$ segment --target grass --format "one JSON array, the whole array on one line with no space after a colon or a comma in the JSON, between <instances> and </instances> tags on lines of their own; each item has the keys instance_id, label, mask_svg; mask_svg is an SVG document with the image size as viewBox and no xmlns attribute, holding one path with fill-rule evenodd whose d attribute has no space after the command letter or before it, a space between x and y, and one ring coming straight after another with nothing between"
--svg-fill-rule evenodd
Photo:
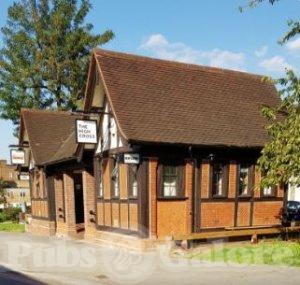
<instances>
[{"instance_id":1,"label":"grass","mask_svg":"<svg viewBox=\"0 0 300 285\"><path fill-rule=\"evenodd\" d=\"M11 232L19 233L23 233L25 230L25 225L10 221L8 221L6 222L0 223L0 231Z\"/></svg>"},{"instance_id":2,"label":"grass","mask_svg":"<svg viewBox=\"0 0 300 285\"><path fill-rule=\"evenodd\" d=\"M217 245L209 249L203 250L200 252L196 252L188 254L188 258L216 262L234 263L243 264L256 264L292 266L300 267L300 242L291 242L277 241L267 242L263 241L258 244L254 245L250 244L228 245Z\"/></svg>"}]
</instances>

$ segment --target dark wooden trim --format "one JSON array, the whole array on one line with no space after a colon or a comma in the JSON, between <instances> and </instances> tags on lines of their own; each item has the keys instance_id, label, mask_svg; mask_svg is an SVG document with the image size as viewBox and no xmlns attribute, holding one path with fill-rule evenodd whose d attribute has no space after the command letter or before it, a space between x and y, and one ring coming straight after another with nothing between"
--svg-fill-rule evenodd
<instances>
[{"instance_id":1,"label":"dark wooden trim","mask_svg":"<svg viewBox=\"0 0 300 285\"><path fill-rule=\"evenodd\" d=\"M271 196L267 196L269 197L254 198L253 201L255 202L259 202L274 201L283 201L284 199L284 197L279 197Z\"/></svg>"},{"instance_id":2,"label":"dark wooden trim","mask_svg":"<svg viewBox=\"0 0 300 285\"><path fill-rule=\"evenodd\" d=\"M235 202L235 198L221 197L216 197L212 198L202 198L201 201L203 203L211 203L226 202L230 203Z\"/></svg>"},{"instance_id":3,"label":"dark wooden trim","mask_svg":"<svg viewBox=\"0 0 300 285\"><path fill-rule=\"evenodd\" d=\"M107 199L97 198L97 203L117 203L122 204L126 203L131 204L136 204L138 203L138 199L130 199L132 198L126 199L116 199L118 198Z\"/></svg>"},{"instance_id":4,"label":"dark wooden trim","mask_svg":"<svg viewBox=\"0 0 300 285\"><path fill-rule=\"evenodd\" d=\"M193 204L193 214L192 212L193 217L192 222L193 220L192 229L193 232L197 232L200 227L201 219L200 220L201 209L200 205L201 195L200 197L201 191L201 168L199 164L199 160L195 159L194 158L193 177Z\"/></svg>"},{"instance_id":5,"label":"dark wooden trim","mask_svg":"<svg viewBox=\"0 0 300 285\"><path fill-rule=\"evenodd\" d=\"M238 215L238 209L239 193L239 176L240 164L239 164L235 162L231 162L234 163L236 163L236 177L235 190L235 202L234 219L234 227L238 226L237 225Z\"/></svg>"},{"instance_id":6,"label":"dark wooden trim","mask_svg":"<svg viewBox=\"0 0 300 285\"><path fill-rule=\"evenodd\" d=\"M175 197L171 196L169 197L157 197L157 201L185 201L189 199L189 197Z\"/></svg>"},{"instance_id":7,"label":"dark wooden trim","mask_svg":"<svg viewBox=\"0 0 300 285\"><path fill-rule=\"evenodd\" d=\"M148 167L149 161L144 159L138 168L137 178L138 190L138 200L134 200L134 201L138 201L138 229L141 236L145 238L149 236L149 207L148 182L148 176L149 172ZM129 197L128 201L132 201Z\"/></svg>"}]
</instances>

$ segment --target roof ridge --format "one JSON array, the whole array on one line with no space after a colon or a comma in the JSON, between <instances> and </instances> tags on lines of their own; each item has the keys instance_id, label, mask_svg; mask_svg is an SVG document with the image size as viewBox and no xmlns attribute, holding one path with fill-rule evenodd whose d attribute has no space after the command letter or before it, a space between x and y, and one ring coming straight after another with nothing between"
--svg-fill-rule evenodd
<instances>
[{"instance_id":1,"label":"roof ridge","mask_svg":"<svg viewBox=\"0 0 300 285\"><path fill-rule=\"evenodd\" d=\"M115 57L122 58L130 60L135 60L137 59L145 61L149 61L158 63L162 63L172 65L177 67L194 69L203 70L207 72L220 73L226 73L239 74L246 77L250 77L254 79L261 80L265 77L266 77L266 75L262 75L241 71L236 70L217 67L188 63L182 62L163 59L156 58L148 56L132 54L131 53L114 51L98 48L94 48L94 49L96 56L100 56L104 54L111 57Z\"/></svg>"}]
</instances>

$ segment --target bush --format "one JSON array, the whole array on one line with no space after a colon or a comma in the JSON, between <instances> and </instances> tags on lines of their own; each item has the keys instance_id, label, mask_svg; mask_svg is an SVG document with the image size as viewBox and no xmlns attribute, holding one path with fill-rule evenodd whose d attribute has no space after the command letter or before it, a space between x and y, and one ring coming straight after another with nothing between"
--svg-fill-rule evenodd
<instances>
[{"instance_id":1,"label":"bush","mask_svg":"<svg viewBox=\"0 0 300 285\"><path fill-rule=\"evenodd\" d=\"M7 207L9 208L4 208L0 214L0 222L11 221L17 222L19 219L19 213L22 212L21 208L15 207Z\"/></svg>"}]
</instances>

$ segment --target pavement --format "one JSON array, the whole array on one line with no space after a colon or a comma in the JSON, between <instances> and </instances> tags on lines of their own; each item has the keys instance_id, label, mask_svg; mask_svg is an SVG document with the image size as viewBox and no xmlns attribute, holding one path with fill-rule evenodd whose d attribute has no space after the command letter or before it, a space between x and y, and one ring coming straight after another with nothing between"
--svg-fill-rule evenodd
<instances>
[{"instance_id":1,"label":"pavement","mask_svg":"<svg viewBox=\"0 0 300 285\"><path fill-rule=\"evenodd\" d=\"M23 234L0 233L0 285L46 284L50 285L75 284L85 285L118 284L164 284L168 285L183 284L216 284L229 285L240 284L258 285L268 283L274 285L292 285L300 283L300 268L273 266L257 266L214 263L171 257L170 252L170 246L166 245L158 247L156 251L147 253L134 252L121 248L117 248L90 243L53 237L38 237L27 233Z\"/></svg>"}]
</instances>

